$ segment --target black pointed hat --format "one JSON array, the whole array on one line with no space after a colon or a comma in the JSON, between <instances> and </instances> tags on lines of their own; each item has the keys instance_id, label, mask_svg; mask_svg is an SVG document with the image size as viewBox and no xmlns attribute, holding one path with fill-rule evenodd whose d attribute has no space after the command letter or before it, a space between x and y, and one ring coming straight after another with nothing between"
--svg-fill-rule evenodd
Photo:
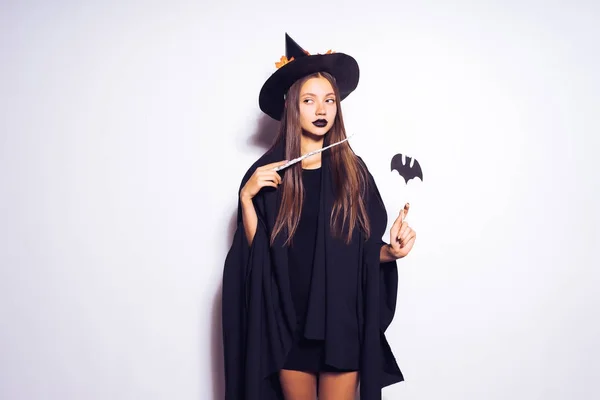
<instances>
[{"instance_id":1,"label":"black pointed hat","mask_svg":"<svg viewBox=\"0 0 600 400\"><path fill-rule=\"evenodd\" d=\"M341 100L345 99L357 87L359 79L359 69L358 64L354 58L346 54L329 51L325 54L311 55L301 47L286 33L286 55L281 58L280 62L275 63L278 69L268 78L261 89L259 96L259 106L262 111L276 120L280 120L284 111L285 95L288 90L296 80L316 72L327 72L333 76L339 89Z\"/></svg>"}]
</instances>

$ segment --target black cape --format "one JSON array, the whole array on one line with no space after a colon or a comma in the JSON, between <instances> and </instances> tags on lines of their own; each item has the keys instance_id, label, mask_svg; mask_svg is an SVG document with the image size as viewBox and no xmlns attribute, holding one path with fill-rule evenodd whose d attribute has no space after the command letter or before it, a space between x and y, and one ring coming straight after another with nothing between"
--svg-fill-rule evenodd
<instances>
[{"instance_id":1,"label":"black cape","mask_svg":"<svg viewBox=\"0 0 600 400\"><path fill-rule=\"evenodd\" d=\"M396 262L380 263L380 248L385 243L381 240L387 225L387 213L371 173L366 202L371 226L371 236L367 241L357 228L349 245L330 234L329 219L335 195L328 152L322 152L321 194L314 264L304 334L307 338L326 340L325 363L343 369L354 360L360 360L360 394L362 400L381 400L381 388L404 380L384 333L394 317L397 295L398 275ZM281 190L265 187L253 199L258 218L258 227L252 245L248 245L242 221L241 205L238 200L237 225L231 246L226 257L223 274L222 311L226 400L283 400L278 374L292 345L297 322L290 291L287 257L287 248L283 246L285 235L280 235L271 247L270 240L281 198ZM286 159L283 140L267 152L248 169L240 185L240 191L257 167ZM356 337L355 346L348 346L340 337Z\"/></svg>"}]
</instances>

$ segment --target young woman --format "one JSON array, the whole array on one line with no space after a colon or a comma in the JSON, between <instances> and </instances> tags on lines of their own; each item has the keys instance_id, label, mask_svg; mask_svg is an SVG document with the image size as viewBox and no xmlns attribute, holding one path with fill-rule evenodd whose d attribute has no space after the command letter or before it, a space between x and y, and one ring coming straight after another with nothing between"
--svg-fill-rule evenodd
<instances>
[{"instance_id":1,"label":"young woman","mask_svg":"<svg viewBox=\"0 0 600 400\"><path fill-rule=\"evenodd\" d=\"M290 160L346 139L346 134L340 104L358 85L359 69L355 59L342 53L310 55L286 34L286 54L277 65L278 69L264 84L259 97L260 108L268 115L281 122L280 132L273 146L248 169L240 184L237 229L225 262L222 299L226 400L315 400L354 400L360 381L361 400L381 399L381 388L404 380L384 334L394 315L398 277L396 260L406 256L413 247L416 235L405 220L408 204L401 210L390 231L390 244L381 240L387 225L387 214L372 176L361 158L356 155L346 141L278 171L274 170Z\"/></svg>"}]
</instances>

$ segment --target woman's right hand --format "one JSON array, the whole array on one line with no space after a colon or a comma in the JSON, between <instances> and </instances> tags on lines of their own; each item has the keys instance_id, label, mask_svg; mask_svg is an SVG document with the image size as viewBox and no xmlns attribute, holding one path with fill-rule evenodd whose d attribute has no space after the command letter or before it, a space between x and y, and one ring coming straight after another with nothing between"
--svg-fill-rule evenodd
<instances>
[{"instance_id":1,"label":"woman's right hand","mask_svg":"<svg viewBox=\"0 0 600 400\"><path fill-rule=\"evenodd\" d=\"M281 183L282 179L278 172L272 169L285 164L287 160L281 161L265 165L257 168L246 183L240 192L240 200L251 200L263 187L268 186L277 188Z\"/></svg>"}]
</instances>

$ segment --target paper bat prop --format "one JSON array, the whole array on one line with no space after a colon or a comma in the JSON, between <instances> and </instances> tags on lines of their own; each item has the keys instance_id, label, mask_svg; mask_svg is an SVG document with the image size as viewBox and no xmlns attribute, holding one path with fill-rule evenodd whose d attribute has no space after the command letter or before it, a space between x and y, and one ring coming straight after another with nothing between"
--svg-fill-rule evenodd
<instances>
[{"instance_id":1,"label":"paper bat prop","mask_svg":"<svg viewBox=\"0 0 600 400\"><path fill-rule=\"evenodd\" d=\"M406 164L402 164L402 154L398 154L394 155L391 161L391 171L395 170L403 177L406 185L410 179L419 178L423 182L423 175L421 167L418 161L415 158L413 167L410 166L412 158L405 155Z\"/></svg>"}]
</instances>

